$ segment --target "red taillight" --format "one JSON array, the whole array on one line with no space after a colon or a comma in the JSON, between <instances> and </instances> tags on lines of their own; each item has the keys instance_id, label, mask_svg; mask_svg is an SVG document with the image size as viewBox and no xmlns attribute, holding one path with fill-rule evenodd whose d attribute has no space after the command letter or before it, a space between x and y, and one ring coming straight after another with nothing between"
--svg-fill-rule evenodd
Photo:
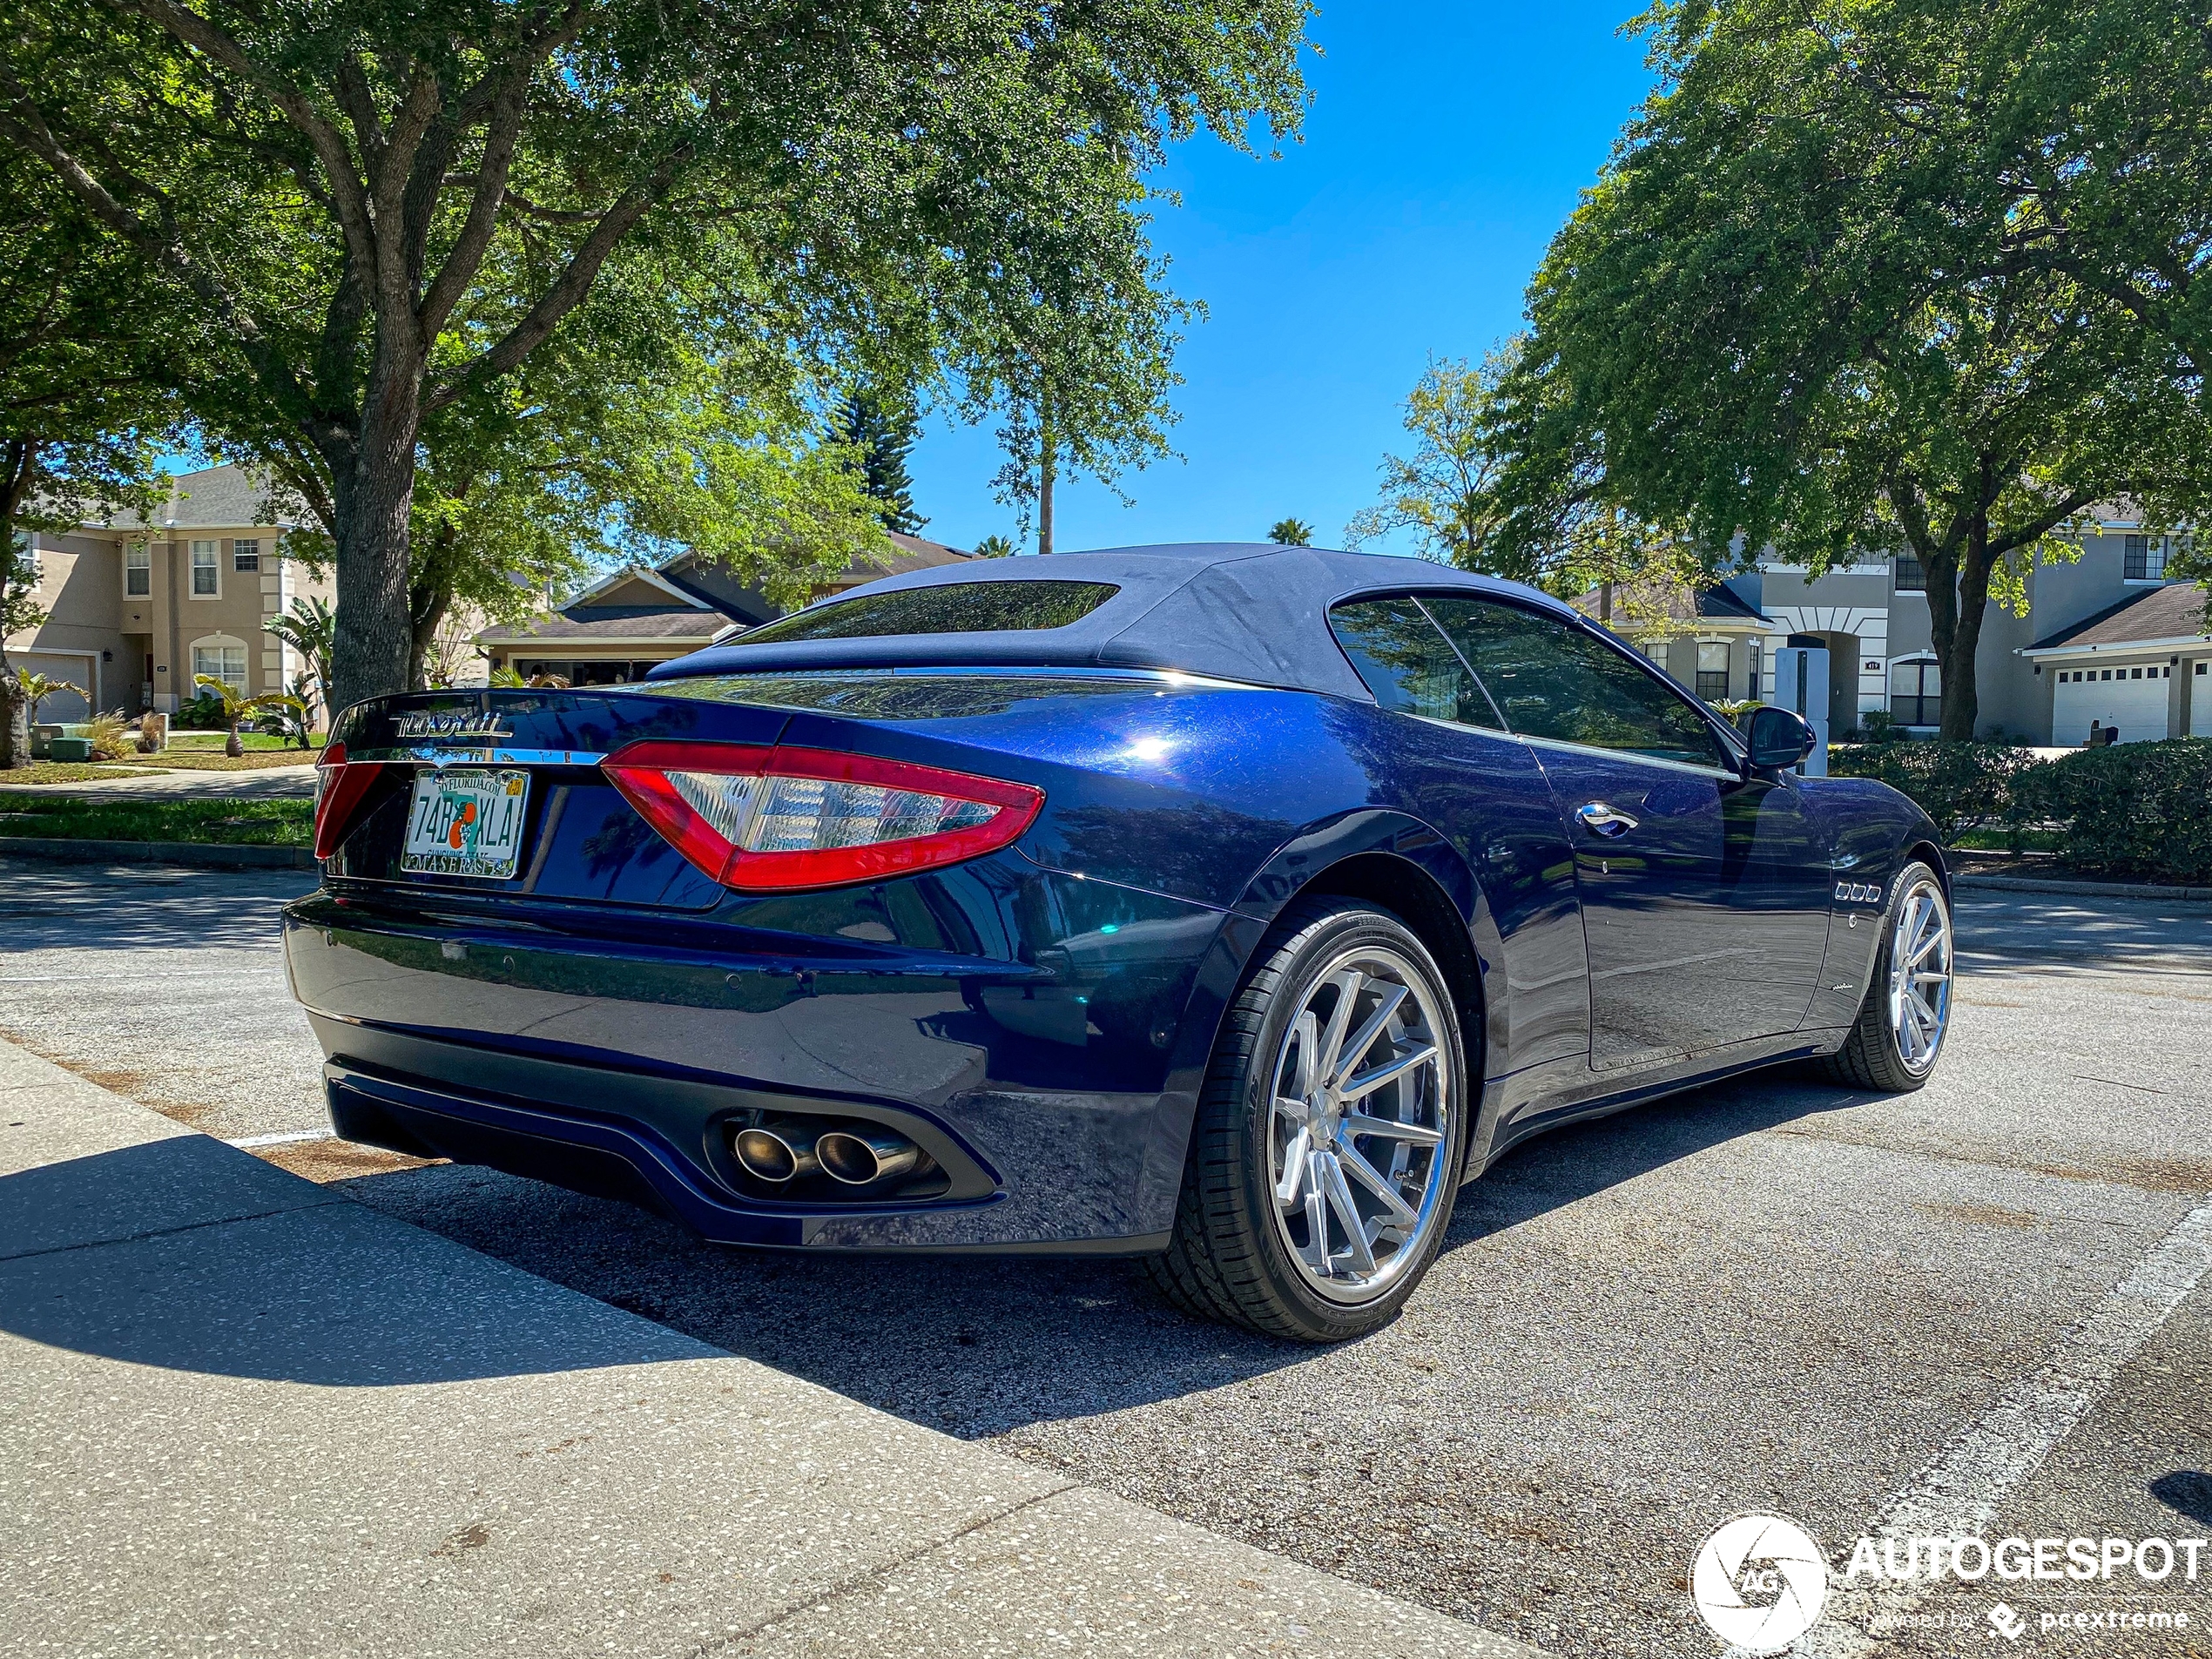
<instances>
[{"instance_id":1,"label":"red taillight","mask_svg":"<svg viewBox=\"0 0 2212 1659\"><path fill-rule=\"evenodd\" d=\"M381 762L347 762L345 744L339 742L327 745L318 763L314 819L314 857L320 861L334 857L345 839L359 806L383 768Z\"/></svg>"},{"instance_id":2,"label":"red taillight","mask_svg":"<svg viewBox=\"0 0 2212 1659\"><path fill-rule=\"evenodd\" d=\"M745 891L780 891L845 885L947 865L1003 847L1019 837L1035 819L1045 796L1033 786L904 762L820 750L648 740L631 745L601 762L604 771L634 807L692 864L718 883Z\"/></svg>"}]
</instances>

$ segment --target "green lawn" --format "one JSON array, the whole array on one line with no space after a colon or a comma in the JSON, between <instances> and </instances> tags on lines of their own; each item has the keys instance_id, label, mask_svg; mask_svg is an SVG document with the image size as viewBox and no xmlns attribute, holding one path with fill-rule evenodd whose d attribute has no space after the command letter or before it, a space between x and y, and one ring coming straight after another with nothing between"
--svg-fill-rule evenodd
<instances>
[{"instance_id":1,"label":"green lawn","mask_svg":"<svg viewBox=\"0 0 2212 1659\"><path fill-rule=\"evenodd\" d=\"M308 800L150 799L71 798L0 790L0 836L165 842L194 842L307 847L313 843L313 802Z\"/></svg>"},{"instance_id":2,"label":"green lawn","mask_svg":"<svg viewBox=\"0 0 2212 1659\"><path fill-rule=\"evenodd\" d=\"M302 759L313 759L313 750L319 750L325 741L325 733L310 733L311 750L302 751L293 738L265 733L241 733L241 744L249 752L286 750ZM179 750L222 752L227 735L220 732L188 731L172 727L169 753Z\"/></svg>"}]
</instances>

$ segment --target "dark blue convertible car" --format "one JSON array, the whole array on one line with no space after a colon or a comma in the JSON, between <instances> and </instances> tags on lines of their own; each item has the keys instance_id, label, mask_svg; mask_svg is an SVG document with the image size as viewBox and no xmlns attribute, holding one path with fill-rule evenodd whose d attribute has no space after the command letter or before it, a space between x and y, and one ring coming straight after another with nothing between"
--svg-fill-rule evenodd
<instances>
[{"instance_id":1,"label":"dark blue convertible car","mask_svg":"<svg viewBox=\"0 0 2212 1659\"><path fill-rule=\"evenodd\" d=\"M719 1242L816 1250L1136 1254L1182 1306L1294 1339L1337 1340L1391 1318L1438 1251L1459 1186L1527 1136L1754 1066L1814 1056L1859 1087L1911 1090L1929 1076L1945 1037L1952 952L1946 877L1929 819L1879 784L1795 776L1811 735L1794 714L1762 708L1740 734L1610 635L1533 590L1411 561L1271 545L1142 548L968 565L874 583L620 686L399 695L347 709L326 752L315 832L324 883L285 912L288 966L324 1048L333 1122L349 1139L513 1170L651 1206Z\"/></svg>"}]
</instances>

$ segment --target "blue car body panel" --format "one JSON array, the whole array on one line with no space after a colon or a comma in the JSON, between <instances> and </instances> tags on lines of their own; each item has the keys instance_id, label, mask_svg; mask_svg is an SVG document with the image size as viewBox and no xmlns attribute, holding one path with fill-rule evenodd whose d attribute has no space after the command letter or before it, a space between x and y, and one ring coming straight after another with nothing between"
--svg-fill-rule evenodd
<instances>
[{"instance_id":1,"label":"blue car body panel","mask_svg":"<svg viewBox=\"0 0 2212 1659\"><path fill-rule=\"evenodd\" d=\"M805 664L745 673L715 669L617 690L421 693L350 709L334 733L355 754L395 761L327 868L324 887L285 910L287 963L326 1051L333 1120L351 1138L496 1165L652 1205L714 1240L797 1248L1154 1251L1172 1225L1197 1096L1224 1011L1285 907L1315 889L1381 898L1421 922L1460 993L1482 1091L1467 1174L1526 1134L1758 1062L1834 1049L1865 998L1879 905L1839 896L1881 886L1933 830L1904 798L1871 783L1622 769L1600 753L1395 713L1348 697L1128 669L1069 664L912 671ZM830 749L989 775L1042 788L1044 809L1014 846L949 867L830 890L767 896L725 891L693 868L608 783L597 759L641 738ZM827 1112L877 1123L916 1140L945 1173L941 1189L915 1198L786 1202L743 1189L726 1148L730 1123L759 1112ZM403 874L397 853L414 767L481 760L524 765L533 776L523 862L509 881ZM1571 830L1576 801L1629 794L1654 833L1626 856Z\"/></svg>"}]
</instances>

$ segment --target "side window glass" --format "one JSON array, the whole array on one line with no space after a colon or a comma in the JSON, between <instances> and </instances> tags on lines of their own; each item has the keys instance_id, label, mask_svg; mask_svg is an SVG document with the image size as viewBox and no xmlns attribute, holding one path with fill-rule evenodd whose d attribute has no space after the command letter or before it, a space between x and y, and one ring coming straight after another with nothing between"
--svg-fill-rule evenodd
<instances>
[{"instance_id":1,"label":"side window glass","mask_svg":"<svg viewBox=\"0 0 2212 1659\"><path fill-rule=\"evenodd\" d=\"M1514 732L1530 737L1633 752L1696 765L1725 768L1728 763L1709 726L1683 698L1651 671L1575 627L1508 605L1459 598L1431 598L1423 602L1480 678Z\"/></svg>"},{"instance_id":2,"label":"side window glass","mask_svg":"<svg viewBox=\"0 0 2212 1659\"><path fill-rule=\"evenodd\" d=\"M1495 730L1498 718L1464 663L1421 608L1411 597L1399 597L1339 605L1330 612L1331 629L1358 673L1383 708Z\"/></svg>"}]
</instances>

